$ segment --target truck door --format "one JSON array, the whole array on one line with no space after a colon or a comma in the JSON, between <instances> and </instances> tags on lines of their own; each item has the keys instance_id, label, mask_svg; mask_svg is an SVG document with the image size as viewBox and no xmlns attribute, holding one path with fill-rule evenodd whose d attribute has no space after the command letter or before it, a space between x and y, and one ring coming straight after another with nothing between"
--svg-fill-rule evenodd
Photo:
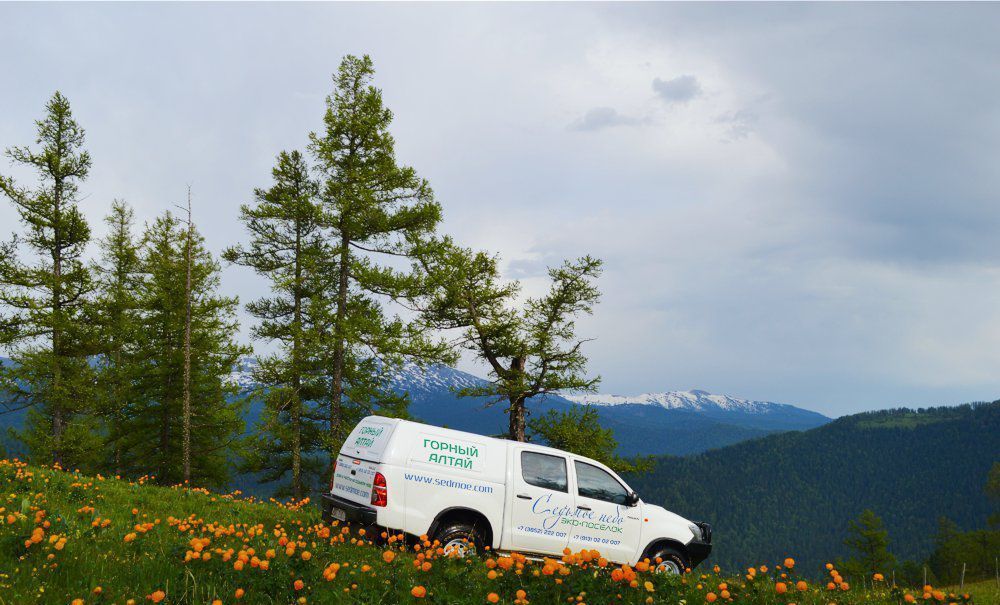
<instances>
[{"instance_id":1,"label":"truck door","mask_svg":"<svg viewBox=\"0 0 1000 605\"><path fill-rule=\"evenodd\" d=\"M628 563L638 550L642 521L639 507L627 505L630 491L615 477L601 468L580 460L574 460L575 488L575 515L565 522L569 533L568 545L575 552L583 549L599 551L603 557L618 563Z\"/></svg>"},{"instance_id":2,"label":"truck door","mask_svg":"<svg viewBox=\"0 0 1000 605\"><path fill-rule=\"evenodd\" d=\"M513 474L510 493L511 519L510 544L504 548L525 552L551 554L560 554L567 544L568 536L566 528L562 526L562 519L573 512L574 498L569 492L568 459L563 456L522 449L514 449Z\"/></svg>"}]
</instances>

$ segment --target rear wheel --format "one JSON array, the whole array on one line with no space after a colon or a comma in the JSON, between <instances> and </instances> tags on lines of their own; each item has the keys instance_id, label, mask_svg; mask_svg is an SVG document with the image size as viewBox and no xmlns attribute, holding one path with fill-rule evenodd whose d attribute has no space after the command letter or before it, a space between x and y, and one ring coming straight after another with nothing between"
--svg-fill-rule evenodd
<instances>
[{"instance_id":1,"label":"rear wheel","mask_svg":"<svg viewBox=\"0 0 1000 605\"><path fill-rule=\"evenodd\" d=\"M474 525L464 522L459 522L446 525L436 532L435 538L439 543L446 557L464 558L483 554L485 550L481 534Z\"/></svg>"},{"instance_id":2,"label":"rear wheel","mask_svg":"<svg viewBox=\"0 0 1000 605\"><path fill-rule=\"evenodd\" d=\"M682 575L687 569L689 565L687 559L684 554L673 548L667 547L654 550L655 554L650 559L654 566L654 570L658 573L663 573L669 575Z\"/></svg>"}]
</instances>

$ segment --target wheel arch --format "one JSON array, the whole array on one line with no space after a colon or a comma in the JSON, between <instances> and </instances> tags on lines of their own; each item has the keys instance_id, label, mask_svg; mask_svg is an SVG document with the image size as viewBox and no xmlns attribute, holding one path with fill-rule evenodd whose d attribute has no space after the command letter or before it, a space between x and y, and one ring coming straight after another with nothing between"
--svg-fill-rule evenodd
<instances>
[{"instance_id":1,"label":"wheel arch","mask_svg":"<svg viewBox=\"0 0 1000 605\"><path fill-rule=\"evenodd\" d=\"M646 558L652 558L657 551L663 548L671 548L679 552L684 558L687 565L691 566L691 556L686 545L674 539L663 537L652 540L644 549L639 558L640 561Z\"/></svg>"},{"instance_id":2,"label":"wheel arch","mask_svg":"<svg viewBox=\"0 0 1000 605\"><path fill-rule=\"evenodd\" d=\"M466 522L473 524L483 532L482 538L484 543L494 549L494 531L488 517L480 511L467 507L450 507L442 510L436 515L427 531L427 535L431 540L439 529L451 523Z\"/></svg>"}]
</instances>

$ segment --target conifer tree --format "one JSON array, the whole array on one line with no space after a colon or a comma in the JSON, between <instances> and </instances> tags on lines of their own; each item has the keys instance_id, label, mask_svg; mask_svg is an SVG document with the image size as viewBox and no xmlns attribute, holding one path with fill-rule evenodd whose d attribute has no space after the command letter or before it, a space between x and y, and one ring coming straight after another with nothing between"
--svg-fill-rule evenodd
<instances>
[{"instance_id":1,"label":"conifer tree","mask_svg":"<svg viewBox=\"0 0 1000 605\"><path fill-rule=\"evenodd\" d=\"M261 322L252 331L254 339L279 343L279 353L261 357L253 371L253 378L265 403L265 409L248 453L248 469L261 472L263 481L278 481L288 476L287 492L297 499L303 498L326 466L317 456L325 442L320 422L324 419L320 407L330 393L321 384L317 345L323 340L321 329L313 319L311 301L326 294L330 288L328 260L330 252L324 239L323 214L317 200L317 186L310 176L308 166L300 151L280 152L272 172L273 184L269 189L256 189L254 204L241 206L241 219L250 234L249 245L231 247L223 253L226 260L253 269L270 281L272 295L249 303L246 309Z\"/></svg>"},{"instance_id":2,"label":"conifer tree","mask_svg":"<svg viewBox=\"0 0 1000 605\"><path fill-rule=\"evenodd\" d=\"M601 462L618 473L629 473L646 472L652 468L653 457L640 457L630 460L616 454L618 443L613 434L613 430L601 426L597 410L590 406L575 405L564 411L550 409L544 414L528 421L528 427L532 433L531 438L539 438L546 444L552 447L584 456Z\"/></svg>"},{"instance_id":3,"label":"conifer tree","mask_svg":"<svg viewBox=\"0 0 1000 605\"><path fill-rule=\"evenodd\" d=\"M78 206L79 184L86 179L92 160L83 148L85 133L73 116L68 99L57 91L46 105L44 117L37 122L37 148L13 147L5 152L13 162L34 170L39 177L36 188L21 187L9 176L0 176L0 190L15 206L25 232L0 246L0 300L7 310L0 318L0 344L10 350L13 362L0 370L0 389L8 392L8 407L30 407L27 426L21 436L37 462L56 462L67 466L89 468L94 462L96 434L87 408L92 390L92 372L87 360L91 341L83 314L93 287L91 273L83 258L91 231Z\"/></svg>"},{"instance_id":4,"label":"conifer tree","mask_svg":"<svg viewBox=\"0 0 1000 605\"><path fill-rule=\"evenodd\" d=\"M488 397L493 402L506 402L509 419L508 438L520 441L526 441L527 401L532 397L565 391L578 392L595 390L600 378L587 378L585 370L587 360L581 349L585 341L577 337L575 320L579 315L591 313L600 296L594 282L601 272L601 261L587 256L548 270L551 286L546 294L518 304L520 283L501 279L496 257L447 244L423 257L437 289L425 304L424 315L428 322L444 329L461 329L464 333L459 343L489 366L489 384L461 389L458 395Z\"/></svg>"},{"instance_id":5,"label":"conifer tree","mask_svg":"<svg viewBox=\"0 0 1000 605\"><path fill-rule=\"evenodd\" d=\"M117 473L123 472L121 457L121 441L125 436L122 432L131 416L137 412L135 405L137 398L135 383L139 375L136 360L140 323L140 304L139 293L142 280L138 241L134 233L134 212L128 204L120 200L115 200L105 221L109 232L101 242L101 262L97 269L97 296L92 310L98 335L97 392L98 413L104 421L111 468Z\"/></svg>"},{"instance_id":6,"label":"conifer tree","mask_svg":"<svg viewBox=\"0 0 1000 605\"><path fill-rule=\"evenodd\" d=\"M131 475L154 474L161 484L175 484L184 481L183 378L186 305L186 282L188 227L168 212L148 225L143 236L140 259L142 271L139 303L142 310L138 351L139 375L136 385L138 393L135 409L124 422L121 441L123 465ZM205 247L201 235L194 229L191 233L191 438L190 480L193 485L222 486L228 478L228 465L243 428L241 413L244 402L236 397L236 387L227 380L239 357L247 351L235 343L237 299L218 295L219 266Z\"/></svg>"},{"instance_id":7,"label":"conifer tree","mask_svg":"<svg viewBox=\"0 0 1000 605\"><path fill-rule=\"evenodd\" d=\"M856 577L863 576L869 578L875 573L884 573L894 567L896 563L895 557L888 550L889 543L888 532L884 527L882 519L871 510L866 508L857 519L850 522L848 529L848 536L843 543L853 551L854 555L842 565L843 569Z\"/></svg>"},{"instance_id":8,"label":"conifer tree","mask_svg":"<svg viewBox=\"0 0 1000 605\"><path fill-rule=\"evenodd\" d=\"M315 159L325 223L330 235L332 283L329 299L316 298L310 305L318 323L326 323L330 332L321 344L329 360L329 446L334 453L357 416L377 409L384 414L401 414L407 401L387 386L392 371L408 359L424 362L447 359L449 353L443 344L430 340L425 326L391 313L387 303L407 301L418 295L423 284L419 271L405 263L414 256L416 246L428 240L441 221L441 210L427 182L416 175L415 169L397 164L394 139L389 131L393 113L383 105L381 91L371 84L375 69L369 57L346 56L334 78L335 89L328 99L323 132L310 134L310 149Z\"/></svg>"}]
</instances>

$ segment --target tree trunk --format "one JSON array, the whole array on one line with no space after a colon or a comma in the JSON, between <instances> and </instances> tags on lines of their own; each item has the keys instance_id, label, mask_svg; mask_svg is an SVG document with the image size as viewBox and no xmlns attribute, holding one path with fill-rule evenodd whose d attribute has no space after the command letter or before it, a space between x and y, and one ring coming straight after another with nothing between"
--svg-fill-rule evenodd
<instances>
[{"instance_id":1,"label":"tree trunk","mask_svg":"<svg viewBox=\"0 0 1000 605\"><path fill-rule=\"evenodd\" d=\"M52 377L51 400L53 443L52 454L54 463L59 464L63 463L62 446L62 438L65 428L66 421L63 404L62 381L62 300L62 259L61 214L62 178L56 177L54 185L54 220L52 221L54 230L52 256L53 264L52 305L53 316L52 333Z\"/></svg>"},{"instance_id":2,"label":"tree trunk","mask_svg":"<svg viewBox=\"0 0 1000 605\"><path fill-rule=\"evenodd\" d=\"M526 397L522 394L519 393L510 395L509 400L510 404L509 411L509 438L516 441L522 442L526 441L525 431L526 419ZM526 360L524 357L519 356L512 359L510 368L512 373L518 377L518 384L525 370Z\"/></svg>"},{"instance_id":3,"label":"tree trunk","mask_svg":"<svg viewBox=\"0 0 1000 605\"><path fill-rule=\"evenodd\" d=\"M183 443L182 450L183 472L183 482L188 483L191 478L191 335L192 261L192 235L193 225L191 217L191 191L188 187L188 225L186 243L186 275L185 298L185 325L184 348L183 389Z\"/></svg>"},{"instance_id":4,"label":"tree trunk","mask_svg":"<svg viewBox=\"0 0 1000 605\"><path fill-rule=\"evenodd\" d=\"M525 430L525 420L526 412L524 399L520 398L510 398L509 421L509 439L521 442L526 441Z\"/></svg>"},{"instance_id":5,"label":"tree trunk","mask_svg":"<svg viewBox=\"0 0 1000 605\"><path fill-rule=\"evenodd\" d=\"M301 385L301 364L300 360L302 309L301 238L301 226L296 224L296 238L294 258L295 266L295 279L293 297L294 303L292 351L291 356L292 373L291 377L292 391L291 409L292 433L291 453L292 457L292 487L293 497L297 500L301 500L304 493L301 469L301 460L302 402L300 393Z\"/></svg>"},{"instance_id":6,"label":"tree trunk","mask_svg":"<svg viewBox=\"0 0 1000 605\"><path fill-rule=\"evenodd\" d=\"M334 329L334 352L332 374L330 418L331 458L330 468L332 477L333 466L336 459L338 442L340 435L341 412L343 392L343 379L345 360L345 331L343 325L346 317L349 280L349 249L350 243L347 236L343 235L341 239L340 263L339 267L336 315Z\"/></svg>"}]
</instances>

